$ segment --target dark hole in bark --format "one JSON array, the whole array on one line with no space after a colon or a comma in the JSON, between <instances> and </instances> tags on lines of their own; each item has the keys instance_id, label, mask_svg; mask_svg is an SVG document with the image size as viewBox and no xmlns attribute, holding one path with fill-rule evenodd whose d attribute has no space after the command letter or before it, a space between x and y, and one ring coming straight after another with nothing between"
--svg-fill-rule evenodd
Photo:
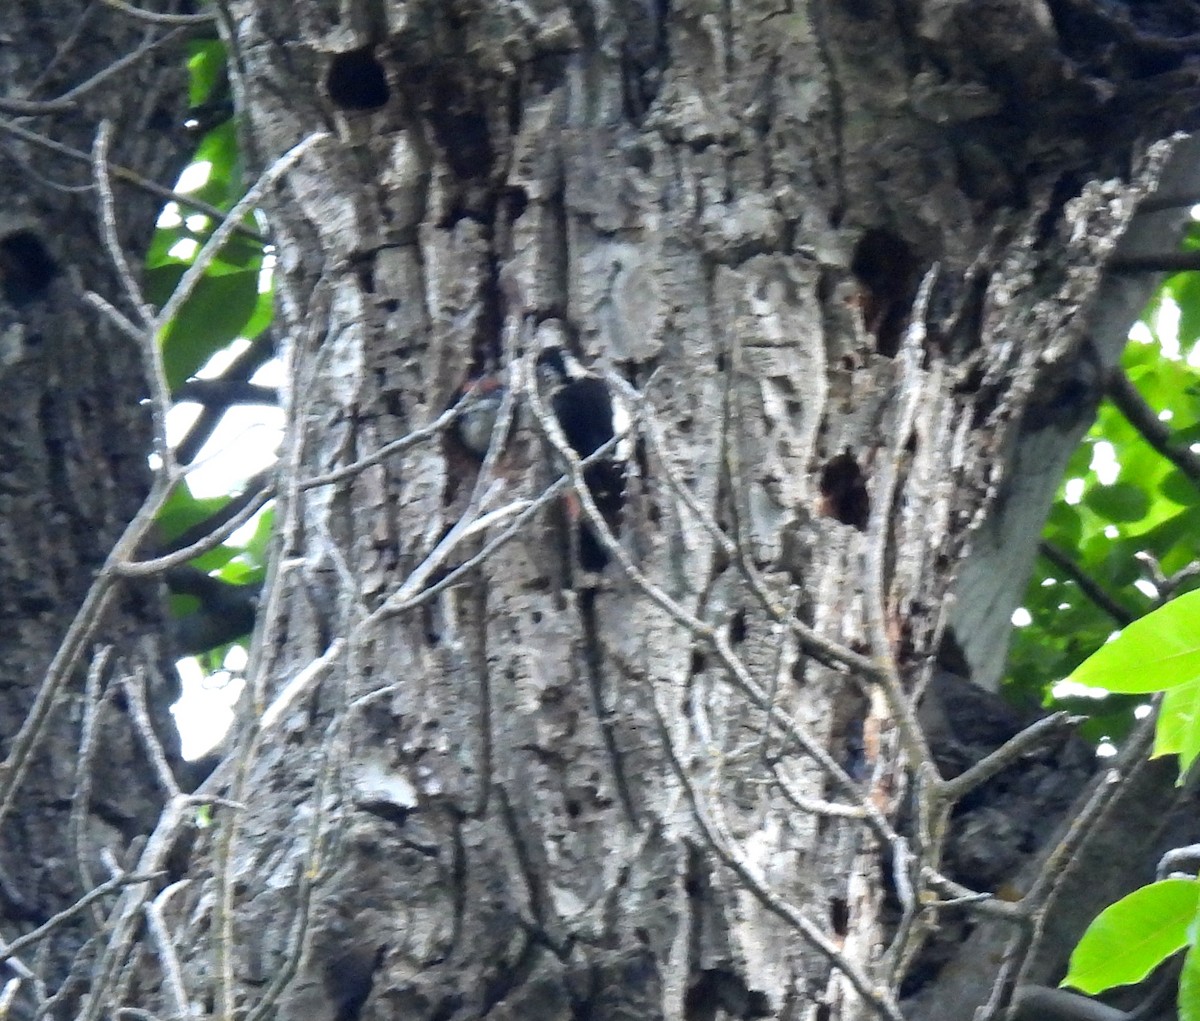
<instances>
[{"instance_id":1,"label":"dark hole in bark","mask_svg":"<svg viewBox=\"0 0 1200 1021\"><path fill-rule=\"evenodd\" d=\"M324 974L326 991L337 1008L336 1021L354 1021L359 1017L372 989L375 973L382 961L385 948L347 947L325 962Z\"/></svg>"},{"instance_id":2,"label":"dark hole in bark","mask_svg":"<svg viewBox=\"0 0 1200 1021\"><path fill-rule=\"evenodd\" d=\"M695 675L703 672L706 666L706 658L701 652L693 652L691 658L691 673Z\"/></svg>"},{"instance_id":3,"label":"dark hole in bark","mask_svg":"<svg viewBox=\"0 0 1200 1021\"><path fill-rule=\"evenodd\" d=\"M334 103L343 109L354 110L371 110L379 108L387 103L390 93L383 67L376 58L370 46L335 55L328 71L326 82L329 94Z\"/></svg>"},{"instance_id":4,"label":"dark hole in bark","mask_svg":"<svg viewBox=\"0 0 1200 1021\"><path fill-rule=\"evenodd\" d=\"M861 302L863 320L867 330L876 337L876 351L888 357L894 357L898 351L915 293L917 277L917 263L913 252L903 238L883 228L873 228L866 231L858 241L851 263L851 269L862 288Z\"/></svg>"},{"instance_id":5,"label":"dark hole in bark","mask_svg":"<svg viewBox=\"0 0 1200 1021\"><path fill-rule=\"evenodd\" d=\"M767 1017L771 1013L766 995L760 990L749 989L741 976L731 969L714 968L701 971L697 980L685 993L685 1015L694 1018L709 1018L721 1015L745 1019Z\"/></svg>"},{"instance_id":6,"label":"dark hole in bark","mask_svg":"<svg viewBox=\"0 0 1200 1021\"><path fill-rule=\"evenodd\" d=\"M20 306L39 297L48 287L58 272L58 266L36 233L28 229L20 229L0 238L0 281L5 299L13 306Z\"/></svg>"},{"instance_id":7,"label":"dark hole in bark","mask_svg":"<svg viewBox=\"0 0 1200 1021\"><path fill-rule=\"evenodd\" d=\"M835 457L826 464L821 474L822 513L864 532L869 519L870 505L864 477L855 459L847 452Z\"/></svg>"},{"instance_id":8,"label":"dark hole in bark","mask_svg":"<svg viewBox=\"0 0 1200 1021\"><path fill-rule=\"evenodd\" d=\"M470 86L447 74L436 77L428 85L428 100L433 106L429 123L446 160L454 174L462 181L486 177L495 159L485 108L480 95ZM488 218L462 209L461 215L472 215L484 222Z\"/></svg>"},{"instance_id":9,"label":"dark hole in bark","mask_svg":"<svg viewBox=\"0 0 1200 1021\"><path fill-rule=\"evenodd\" d=\"M729 635L731 644L736 645L741 644L747 636L746 615L744 610L740 609L735 613L731 619L729 627Z\"/></svg>"},{"instance_id":10,"label":"dark hole in bark","mask_svg":"<svg viewBox=\"0 0 1200 1021\"><path fill-rule=\"evenodd\" d=\"M651 149L645 145L638 144L631 147L627 152L627 154L630 164L644 173L649 173L653 166L653 153Z\"/></svg>"},{"instance_id":11,"label":"dark hole in bark","mask_svg":"<svg viewBox=\"0 0 1200 1021\"><path fill-rule=\"evenodd\" d=\"M849 914L847 901L843 898L831 898L829 905L829 910L831 925L835 934L844 936L848 930Z\"/></svg>"},{"instance_id":12,"label":"dark hole in bark","mask_svg":"<svg viewBox=\"0 0 1200 1021\"><path fill-rule=\"evenodd\" d=\"M356 807L360 811L373 816L385 822L400 828L405 827L409 811L405 808L392 802L382 801L364 801L358 803Z\"/></svg>"}]
</instances>

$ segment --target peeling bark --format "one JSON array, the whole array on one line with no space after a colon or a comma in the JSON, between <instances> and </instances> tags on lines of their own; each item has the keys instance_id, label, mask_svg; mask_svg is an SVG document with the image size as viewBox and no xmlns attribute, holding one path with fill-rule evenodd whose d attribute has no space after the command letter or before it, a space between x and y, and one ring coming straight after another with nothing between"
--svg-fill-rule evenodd
<instances>
[{"instance_id":1,"label":"peeling bark","mask_svg":"<svg viewBox=\"0 0 1200 1021\"><path fill-rule=\"evenodd\" d=\"M308 0L231 0L221 6L251 166L324 131L269 203L290 381L275 571L257 639L243 735L209 787L234 800L202 847L190 901L178 913L188 989L220 1017L248 1008L291 1018L898 1018L914 984L938 981L926 944L943 860L942 802L913 708L948 648L986 688L1060 467L1099 399L1097 384L1149 283L1114 283L1112 258L1146 243L1136 206L1159 186L1190 184L1191 146L1165 140L1192 115L1176 86L1187 48L1149 67L1145 41L1075 3L684 3L436 2L324 5ZM549 490L561 472L526 380L534 352L560 343L636 398L638 444L616 560L598 580L572 565L570 526ZM514 380L514 427L481 470L444 430L323 485L313 482L439 420L466 382L488 369ZM457 576L450 575L511 527L513 533Z\"/></svg>"}]
</instances>

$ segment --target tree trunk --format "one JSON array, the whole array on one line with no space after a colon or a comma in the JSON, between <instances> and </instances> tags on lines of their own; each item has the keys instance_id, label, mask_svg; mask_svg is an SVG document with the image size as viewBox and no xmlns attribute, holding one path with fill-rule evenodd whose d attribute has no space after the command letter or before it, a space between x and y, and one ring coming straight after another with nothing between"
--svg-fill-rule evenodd
<instances>
[{"instance_id":1,"label":"tree trunk","mask_svg":"<svg viewBox=\"0 0 1200 1021\"><path fill-rule=\"evenodd\" d=\"M179 743L166 709L176 696L172 670L163 660L161 599L153 585L119 591L95 612L93 636L66 658L62 647L89 586L148 489L149 416L142 404L147 388L139 349L83 300L90 290L129 312L119 275L104 245L89 157L101 118L112 124L111 163L135 167L144 178L170 183L183 152L183 77L177 49L160 45L166 29L152 28L101 6L14 0L4 10L4 130L0 134L0 176L5 182L5 208L0 214L0 616L0 723L5 761L0 772L0 929L7 944L43 924L129 862L126 850L154 827L164 800L130 707L140 699L169 750ZM26 980L32 970L52 993L75 967L56 1008L68 1017L90 955L76 956L93 932L89 916L75 914L50 927L46 939L8 964L3 999L7 1016L28 1017L34 989ZM130 251L145 251L162 200L118 181L117 234ZM92 80L117 57L140 51L118 76ZM80 159L36 143L42 132L82 154ZM35 138L14 136L10 114ZM69 102L52 102L87 82Z\"/></svg>"},{"instance_id":2,"label":"tree trunk","mask_svg":"<svg viewBox=\"0 0 1200 1021\"><path fill-rule=\"evenodd\" d=\"M221 7L250 166L261 167L320 132L268 204L290 381L275 564L254 649L245 727L209 788L230 798L202 851L192 903L177 913L188 994L224 1019L243 1009L288 1018L892 1018L939 975L920 950L932 925L944 844L930 756L914 710L939 661L990 687L1043 514L1148 283L1114 275L1113 263L1178 222L1136 216L1145 194L1193 185L1191 147L1158 141L1186 122L1185 45L1146 50L1172 20L1131 26L1075 2L754 4L438 0L349 6L340 19L314 0L230 0ZM597 578L577 566L578 526L549 488L563 469L554 429L530 381L537 351L565 346L632 402L637 442L611 563ZM440 417L485 370L509 379L513 419L481 466Z\"/></svg>"}]
</instances>

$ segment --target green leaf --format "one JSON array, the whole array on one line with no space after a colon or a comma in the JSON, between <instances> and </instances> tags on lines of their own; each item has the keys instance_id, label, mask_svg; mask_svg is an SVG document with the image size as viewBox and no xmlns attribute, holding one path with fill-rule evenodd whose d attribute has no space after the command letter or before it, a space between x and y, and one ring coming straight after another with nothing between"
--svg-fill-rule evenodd
<instances>
[{"instance_id":1,"label":"green leaf","mask_svg":"<svg viewBox=\"0 0 1200 1021\"><path fill-rule=\"evenodd\" d=\"M226 53L223 43L216 39L194 41L189 45L188 69L190 74L189 89L189 105L195 107L205 102L209 97L215 85L222 80L224 74Z\"/></svg>"},{"instance_id":2,"label":"green leaf","mask_svg":"<svg viewBox=\"0 0 1200 1021\"><path fill-rule=\"evenodd\" d=\"M1173 469L1166 474L1160 482L1158 488L1161 495L1165 498L1181 506L1190 506L1196 503L1200 496L1195 484L1182 472L1177 469Z\"/></svg>"},{"instance_id":3,"label":"green leaf","mask_svg":"<svg viewBox=\"0 0 1200 1021\"><path fill-rule=\"evenodd\" d=\"M1192 272L1175 275L1167 281L1173 297L1180 309L1179 338L1182 349L1186 352L1200 336L1200 274Z\"/></svg>"},{"instance_id":4,"label":"green leaf","mask_svg":"<svg viewBox=\"0 0 1200 1021\"><path fill-rule=\"evenodd\" d=\"M1090 489L1085 496L1085 502L1090 509L1114 522L1136 522L1146 516L1151 504L1146 493L1141 487L1128 483L1119 482L1108 486L1101 485Z\"/></svg>"},{"instance_id":5,"label":"green leaf","mask_svg":"<svg viewBox=\"0 0 1200 1021\"><path fill-rule=\"evenodd\" d=\"M1192 763L1200 753L1200 679L1172 688L1165 693L1160 707L1156 730L1153 758L1173 753L1179 755L1179 782L1182 782Z\"/></svg>"},{"instance_id":6,"label":"green leaf","mask_svg":"<svg viewBox=\"0 0 1200 1021\"><path fill-rule=\"evenodd\" d=\"M1200 592L1193 592L1176 599L1157 610L1129 624L1115 640L1107 643L1073 672L1070 679L1079 683L1123 693L1146 694L1196 682L1200 677Z\"/></svg>"},{"instance_id":7,"label":"green leaf","mask_svg":"<svg viewBox=\"0 0 1200 1021\"><path fill-rule=\"evenodd\" d=\"M1052 507L1046 526L1045 537L1065 550L1073 549L1078 543L1081 536L1082 526L1079 513L1076 508L1059 498Z\"/></svg>"},{"instance_id":8,"label":"green leaf","mask_svg":"<svg viewBox=\"0 0 1200 1021\"><path fill-rule=\"evenodd\" d=\"M1177 1006L1179 1021L1200 1021L1200 955L1194 942L1185 955L1179 983L1179 990Z\"/></svg>"},{"instance_id":9,"label":"green leaf","mask_svg":"<svg viewBox=\"0 0 1200 1021\"><path fill-rule=\"evenodd\" d=\"M240 335L258 304L258 270L249 270L218 276L205 275L178 314L165 330L161 341L168 384L173 391L202 367L214 354Z\"/></svg>"},{"instance_id":10,"label":"green leaf","mask_svg":"<svg viewBox=\"0 0 1200 1021\"><path fill-rule=\"evenodd\" d=\"M1165 959L1187 945L1189 929L1200 905L1200 882L1190 879L1169 879L1139 888L1106 909L1090 924L1071 956L1068 974L1062 982L1091 995L1116 986L1139 982Z\"/></svg>"},{"instance_id":11,"label":"green leaf","mask_svg":"<svg viewBox=\"0 0 1200 1021\"><path fill-rule=\"evenodd\" d=\"M192 527L208 519L228 502L229 497L218 497L199 499L193 496L185 480L175 486L159 514L156 520L156 527L162 541L167 544Z\"/></svg>"},{"instance_id":12,"label":"green leaf","mask_svg":"<svg viewBox=\"0 0 1200 1021\"><path fill-rule=\"evenodd\" d=\"M244 194L236 125L232 119L222 123L205 134L198 147L194 158L195 162L207 162L211 164L208 182L193 195L222 208L230 208Z\"/></svg>"}]
</instances>

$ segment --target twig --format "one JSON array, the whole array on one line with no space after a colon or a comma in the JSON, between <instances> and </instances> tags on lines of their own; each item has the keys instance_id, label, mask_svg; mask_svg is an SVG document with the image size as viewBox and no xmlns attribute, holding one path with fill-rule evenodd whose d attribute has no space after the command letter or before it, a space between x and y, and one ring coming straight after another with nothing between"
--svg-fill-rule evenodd
<instances>
[{"instance_id":1,"label":"twig","mask_svg":"<svg viewBox=\"0 0 1200 1021\"><path fill-rule=\"evenodd\" d=\"M315 145L328 137L326 132L314 132L299 142L273 162L224 217L194 258L192 264L186 269L170 297L159 312L155 321L156 333L173 320L190 297L207 270L239 223L247 214L259 206L265 194Z\"/></svg>"},{"instance_id":2,"label":"twig","mask_svg":"<svg viewBox=\"0 0 1200 1021\"><path fill-rule=\"evenodd\" d=\"M93 147L92 167L94 180L100 197L100 218L103 238L108 255L116 268L127 297L138 315L142 328L147 328L153 320L153 311L145 299L135 278L119 239L114 200L108 168L108 156L113 128L111 121L103 120L98 129Z\"/></svg>"},{"instance_id":3,"label":"twig","mask_svg":"<svg viewBox=\"0 0 1200 1021\"><path fill-rule=\"evenodd\" d=\"M180 890L190 885L191 880L183 879L170 884L151 902L144 905L148 928L156 949L164 977L164 982L173 1000L178 1021L186 1021L192 1016L181 966L163 914L168 901Z\"/></svg>"},{"instance_id":4,"label":"twig","mask_svg":"<svg viewBox=\"0 0 1200 1021\"><path fill-rule=\"evenodd\" d=\"M160 47L184 37L188 32L183 28L176 28L156 38L151 37L139 45L136 49L125 54L79 84L51 100L29 100L10 97L0 97L0 111L22 116L33 116L57 113L74 109L78 99L112 77Z\"/></svg>"},{"instance_id":5,"label":"twig","mask_svg":"<svg viewBox=\"0 0 1200 1021\"><path fill-rule=\"evenodd\" d=\"M182 26L205 25L213 23L216 19L215 13L211 12L196 14L165 14L148 11L133 5L124 0L100 0L106 5L144 21L156 24L177 25Z\"/></svg>"},{"instance_id":6,"label":"twig","mask_svg":"<svg viewBox=\"0 0 1200 1021\"><path fill-rule=\"evenodd\" d=\"M132 885L145 884L161 877L164 873L157 870L118 875L89 891L66 908L58 912L39 926L0 949L0 964L7 962L26 948L38 942L51 932L82 912L96 901L119 889Z\"/></svg>"},{"instance_id":7,"label":"twig","mask_svg":"<svg viewBox=\"0 0 1200 1021\"><path fill-rule=\"evenodd\" d=\"M864 560L864 612L870 646L878 671L877 678L885 695L911 769L928 777L936 776L936 768L916 716L914 706L904 691L897 667L887 624L886 555L900 462L914 426L921 389L921 361L926 333L924 323L933 286L940 267L935 263L925 275L913 304L912 320L898 354L902 406L891 426L890 448L878 468L868 524Z\"/></svg>"},{"instance_id":8,"label":"twig","mask_svg":"<svg viewBox=\"0 0 1200 1021\"><path fill-rule=\"evenodd\" d=\"M219 222L226 214L216 206L165 187L123 166L110 165L109 170L114 178L164 200L178 203L182 207L206 214ZM7 118L0 117L0 131L54 152L75 161L90 165L92 161L91 155L28 129ZM266 244L269 239L239 222L232 230L260 244Z\"/></svg>"},{"instance_id":9,"label":"twig","mask_svg":"<svg viewBox=\"0 0 1200 1021\"><path fill-rule=\"evenodd\" d=\"M798 909L777 895L755 874L756 870L733 845L732 839L712 819L676 750L656 691L652 691L654 709L662 746L672 767L684 790L696 821L708 844L726 866L737 875L745 889L767 910L781 919L801 935L808 944L846 978L862 999L881 1017L894 1021L903 1021L902 1016L894 1003L838 949L834 942L810 919Z\"/></svg>"},{"instance_id":10,"label":"twig","mask_svg":"<svg viewBox=\"0 0 1200 1021\"><path fill-rule=\"evenodd\" d=\"M274 485L268 485L260 489L250 490L248 499L236 498L241 508L226 520L215 527L203 537L184 547L159 557L141 561L129 560L114 565L114 574L123 577L146 577L172 570L215 548L253 517L274 496Z\"/></svg>"},{"instance_id":11,"label":"twig","mask_svg":"<svg viewBox=\"0 0 1200 1021\"><path fill-rule=\"evenodd\" d=\"M146 689L145 666L139 663L132 677L123 677L121 683L126 695L126 703L147 757L152 765L159 785L170 799L181 793L161 744L151 724L146 704Z\"/></svg>"},{"instance_id":12,"label":"twig","mask_svg":"<svg viewBox=\"0 0 1200 1021\"><path fill-rule=\"evenodd\" d=\"M1134 558L1142 563L1149 574L1157 593L1154 603L1155 607L1161 606L1174 597L1180 586L1196 577L1200 572L1200 561L1193 561L1169 576L1165 574L1155 556L1146 550L1140 550L1134 553Z\"/></svg>"},{"instance_id":13,"label":"twig","mask_svg":"<svg viewBox=\"0 0 1200 1021\"><path fill-rule=\"evenodd\" d=\"M959 775L951 779L943 781L935 787L936 795L947 804L953 804L1011 765L1024 755L1055 735L1081 722L1084 718L1060 711L1038 720L1018 733Z\"/></svg>"},{"instance_id":14,"label":"twig","mask_svg":"<svg viewBox=\"0 0 1200 1021\"><path fill-rule=\"evenodd\" d=\"M273 333L269 328L252 340L248 348L234 359L222 375L219 382L230 383L248 381L260 367L271 359L274 353ZM192 463L221 420L225 409L205 406L196 420L178 444L175 453L177 463L188 465Z\"/></svg>"},{"instance_id":15,"label":"twig","mask_svg":"<svg viewBox=\"0 0 1200 1021\"><path fill-rule=\"evenodd\" d=\"M973 912L1016 924L1026 922L1029 915L1021 903L1001 900L989 893L971 890L929 868L924 868L921 874L922 881L930 887L944 891L948 899L926 902L923 906L933 911L956 906L969 907Z\"/></svg>"},{"instance_id":16,"label":"twig","mask_svg":"<svg viewBox=\"0 0 1200 1021\"><path fill-rule=\"evenodd\" d=\"M96 885L90 866L86 841L86 824L92 789L92 768L97 745L96 738L100 713L115 688L110 688L108 692L102 692L103 675L111 656L112 646L106 645L97 650L92 659L85 683L80 730L79 749L75 765L75 780L68 822L68 831L73 846L82 889L89 889ZM93 922L98 932L104 920L98 907L92 907Z\"/></svg>"},{"instance_id":17,"label":"twig","mask_svg":"<svg viewBox=\"0 0 1200 1021\"><path fill-rule=\"evenodd\" d=\"M1124 371L1118 368L1110 372L1105 393L1121 413L1158 453L1170 460L1187 478L1195 486L1200 488L1200 456L1192 452L1190 448L1177 444L1171 431L1159 418L1137 389ZM1193 253L1199 261L1200 253Z\"/></svg>"},{"instance_id":18,"label":"twig","mask_svg":"<svg viewBox=\"0 0 1200 1021\"><path fill-rule=\"evenodd\" d=\"M1085 596L1122 627L1131 622L1136 616L1110 595L1063 550L1048 540L1039 540L1038 551L1053 565L1075 582Z\"/></svg>"},{"instance_id":19,"label":"twig","mask_svg":"<svg viewBox=\"0 0 1200 1021\"><path fill-rule=\"evenodd\" d=\"M149 882L162 875L162 866L175 841L177 832L193 802L191 798L181 795L172 798L165 807L152 834L148 838L138 864L135 880L121 880L129 887L110 914L106 928L108 935L101 957L95 964L89 989L77 1016L79 1021L96 1021L109 1005L109 987L118 975L138 932L138 919L149 896Z\"/></svg>"},{"instance_id":20,"label":"twig","mask_svg":"<svg viewBox=\"0 0 1200 1021\"><path fill-rule=\"evenodd\" d=\"M1152 717L1141 722L1121 755L1121 768L1109 768L1098 779L1085 804L1047 857L1038 876L1020 903L1030 921L1010 940L987 1002L975 1015L976 1021L993 1021L1010 1002L1015 989L1023 984L1044 927L1045 919L1075 859L1076 853L1102 819L1123 786L1121 769L1137 769L1142 767L1153 741L1154 722Z\"/></svg>"},{"instance_id":21,"label":"twig","mask_svg":"<svg viewBox=\"0 0 1200 1021\"><path fill-rule=\"evenodd\" d=\"M495 492L494 470L500 456L512 417L518 387L514 385L520 363L513 362L510 369L510 382L504 391L488 449L463 512L450 530L423 559L402 584L367 620L377 619L397 613L396 607L425 586L426 582L465 538Z\"/></svg>"},{"instance_id":22,"label":"twig","mask_svg":"<svg viewBox=\"0 0 1200 1021\"><path fill-rule=\"evenodd\" d=\"M119 238L114 198L109 177L108 154L112 131L111 122L104 120L100 125L93 148L93 175L100 199L100 218L102 235L107 253L117 271L128 300L138 316L138 342L143 364L143 370L149 383L155 451L162 471L170 476L174 475L173 455L167 439L166 419L171 405L161 348L154 326L154 315L135 278Z\"/></svg>"},{"instance_id":23,"label":"twig","mask_svg":"<svg viewBox=\"0 0 1200 1021\"><path fill-rule=\"evenodd\" d=\"M434 438L450 426L462 413L474 398L469 396L441 414L437 419L425 426L411 431L404 436L390 442L368 455L348 465L329 472L303 479L298 484L298 488L302 491L334 484L354 476L419 443Z\"/></svg>"}]
</instances>

